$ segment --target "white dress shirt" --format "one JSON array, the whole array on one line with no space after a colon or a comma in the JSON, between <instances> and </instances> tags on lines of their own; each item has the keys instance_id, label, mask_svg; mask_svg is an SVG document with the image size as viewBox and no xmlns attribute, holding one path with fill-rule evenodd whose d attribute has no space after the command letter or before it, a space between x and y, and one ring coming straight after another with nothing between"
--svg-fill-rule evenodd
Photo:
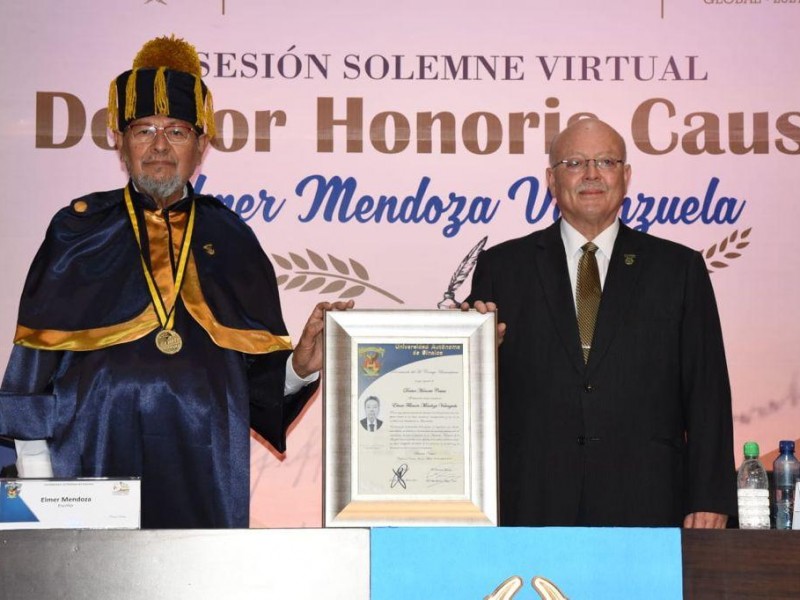
<instances>
[{"instance_id":1,"label":"white dress shirt","mask_svg":"<svg viewBox=\"0 0 800 600\"><path fill-rule=\"evenodd\" d=\"M565 248L570 281L577 314L577 302L576 293L578 264L583 254L582 246L588 242L592 241L598 248L595 254L597 262L602 291L608 270L609 263L613 248L619 229L619 221L615 219L612 224L592 240L587 239L566 221L562 218L560 226L561 237Z\"/></svg>"}]
</instances>

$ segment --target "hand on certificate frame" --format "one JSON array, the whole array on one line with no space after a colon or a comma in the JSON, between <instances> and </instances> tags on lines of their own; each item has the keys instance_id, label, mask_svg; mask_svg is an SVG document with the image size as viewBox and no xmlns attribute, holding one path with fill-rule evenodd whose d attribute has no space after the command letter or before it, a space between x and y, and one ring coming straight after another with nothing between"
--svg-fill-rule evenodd
<instances>
[{"instance_id":1,"label":"hand on certificate frame","mask_svg":"<svg viewBox=\"0 0 800 600\"><path fill-rule=\"evenodd\" d=\"M484 314L491 312L497 312L497 307L495 303L491 302L485 302L478 300L475 301L473 306L471 306L466 302L462 302L459 308L463 311L467 311L473 308L479 313ZM497 327L497 342L498 346L502 344L506 329L506 324L502 322L498 322Z\"/></svg>"}]
</instances>

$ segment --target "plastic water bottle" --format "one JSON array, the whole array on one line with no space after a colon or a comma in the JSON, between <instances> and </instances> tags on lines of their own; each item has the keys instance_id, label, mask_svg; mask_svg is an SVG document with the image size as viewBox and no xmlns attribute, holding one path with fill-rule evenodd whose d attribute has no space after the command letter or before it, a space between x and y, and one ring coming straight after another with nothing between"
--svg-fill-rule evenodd
<instances>
[{"instance_id":1,"label":"plastic water bottle","mask_svg":"<svg viewBox=\"0 0 800 600\"><path fill-rule=\"evenodd\" d=\"M758 458L759 454L759 445L755 442L745 442L744 447L744 460L739 468L737 480L738 493L739 529L770 529L770 520L769 484L766 471Z\"/></svg>"},{"instance_id":2,"label":"plastic water bottle","mask_svg":"<svg viewBox=\"0 0 800 600\"><path fill-rule=\"evenodd\" d=\"M791 529L794 505L794 494L795 484L800 478L800 463L794 455L795 445L793 441L784 440L779 443L780 455L773 463L773 476L775 488L775 529Z\"/></svg>"}]
</instances>

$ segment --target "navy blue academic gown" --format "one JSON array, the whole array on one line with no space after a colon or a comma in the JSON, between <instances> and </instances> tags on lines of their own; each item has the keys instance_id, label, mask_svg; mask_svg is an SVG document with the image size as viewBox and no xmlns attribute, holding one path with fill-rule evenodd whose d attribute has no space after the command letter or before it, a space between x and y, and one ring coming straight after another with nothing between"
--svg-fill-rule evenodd
<instances>
[{"instance_id":1,"label":"navy blue academic gown","mask_svg":"<svg viewBox=\"0 0 800 600\"><path fill-rule=\"evenodd\" d=\"M142 270L140 254L126 210L122 190L92 194L61 210L54 218L29 273L22 296L16 342L5 376L0 401L0 434L20 439L48 439L55 477L142 477L142 527L151 528L247 527L249 522L249 464L251 427L283 452L286 429L315 389L310 385L291 397L283 395L286 362L290 351L272 267L250 228L212 196L196 196L191 194L169 210L186 211L194 199L197 212L187 275L176 308L175 330L184 338L182 351L168 356L156 349L154 338L160 328ZM141 231L145 231L143 209L153 208L151 199L132 192ZM143 235L143 256L149 257L147 238Z\"/></svg>"}]
</instances>

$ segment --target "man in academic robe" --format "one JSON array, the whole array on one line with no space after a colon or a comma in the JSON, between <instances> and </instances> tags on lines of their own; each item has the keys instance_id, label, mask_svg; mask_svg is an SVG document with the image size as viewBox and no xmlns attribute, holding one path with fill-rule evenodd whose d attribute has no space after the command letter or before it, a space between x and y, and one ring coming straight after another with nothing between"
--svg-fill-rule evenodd
<instances>
[{"instance_id":1,"label":"man in academic robe","mask_svg":"<svg viewBox=\"0 0 800 600\"><path fill-rule=\"evenodd\" d=\"M213 133L213 111L210 92L201 78L199 57L193 47L181 39L163 37L147 42L134 60L133 68L111 81L108 123L131 180L123 189L89 194L75 200L55 215L29 272L22 295L14 346L0 393L0 434L18 439L18 467L21 476L142 478L142 527L151 528L249 527L250 431L251 427L283 453L287 429L314 391L322 362L321 339L324 310L350 308L353 302L319 303L313 310L296 347L292 348L281 311L274 269L249 226L214 197L195 194L188 180L199 165Z\"/></svg>"}]
</instances>

